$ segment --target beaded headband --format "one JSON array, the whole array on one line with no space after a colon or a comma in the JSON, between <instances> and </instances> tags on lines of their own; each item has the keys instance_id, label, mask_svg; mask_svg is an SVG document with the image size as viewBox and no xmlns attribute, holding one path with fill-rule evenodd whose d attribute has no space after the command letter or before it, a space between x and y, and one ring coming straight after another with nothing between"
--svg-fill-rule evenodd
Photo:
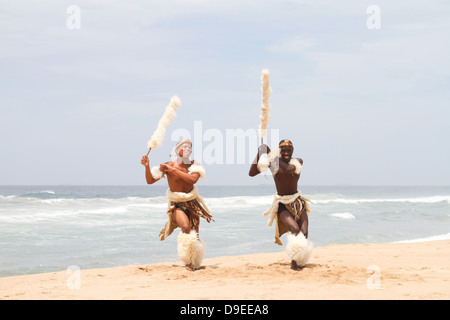
<instances>
[{"instance_id":1,"label":"beaded headband","mask_svg":"<svg viewBox=\"0 0 450 320\"><path fill-rule=\"evenodd\" d=\"M293 145L291 141L289 140L285 140L285 141L279 144L279 146L280 148L284 146L289 146L293 148Z\"/></svg>"},{"instance_id":2,"label":"beaded headband","mask_svg":"<svg viewBox=\"0 0 450 320\"><path fill-rule=\"evenodd\" d=\"M177 144L175 147L175 151L176 151L185 143L189 143L192 149L192 143L188 137L187 139L185 139L181 141L178 143Z\"/></svg>"}]
</instances>

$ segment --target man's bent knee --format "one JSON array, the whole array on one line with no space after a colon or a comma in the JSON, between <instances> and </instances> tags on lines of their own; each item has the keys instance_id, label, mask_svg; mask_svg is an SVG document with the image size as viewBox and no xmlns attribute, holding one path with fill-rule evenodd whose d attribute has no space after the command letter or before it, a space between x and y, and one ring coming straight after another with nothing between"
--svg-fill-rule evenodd
<instances>
[{"instance_id":1,"label":"man's bent knee","mask_svg":"<svg viewBox=\"0 0 450 320\"><path fill-rule=\"evenodd\" d=\"M300 229L303 234L304 234L305 238L308 238L308 230L309 222L307 214L304 211L301 216L300 222L301 220Z\"/></svg>"},{"instance_id":2,"label":"man's bent knee","mask_svg":"<svg viewBox=\"0 0 450 320\"><path fill-rule=\"evenodd\" d=\"M298 225L295 224L295 225L290 226L289 228L290 232L294 234L295 235L297 235L300 231L300 227L299 229Z\"/></svg>"},{"instance_id":3,"label":"man's bent knee","mask_svg":"<svg viewBox=\"0 0 450 320\"><path fill-rule=\"evenodd\" d=\"M303 234L305 237L306 238L308 238L308 230L306 229L305 231L302 227L302 230L301 230Z\"/></svg>"},{"instance_id":4,"label":"man's bent knee","mask_svg":"<svg viewBox=\"0 0 450 320\"><path fill-rule=\"evenodd\" d=\"M186 214L182 209L178 208L175 211L174 209L173 216L174 220L176 221L180 228L183 233L189 234L191 230L190 226L189 219Z\"/></svg>"},{"instance_id":5,"label":"man's bent knee","mask_svg":"<svg viewBox=\"0 0 450 320\"><path fill-rule=\"evenodd\" d=\"M297 223L293 218L288 225L287 225L289 229L289 230L292 234L296 235L301 231L300 228Z\"/></svg>"},{"instance_id":6,"label":"man's bent knee","mask_svg":"<svg viewBox=\"0 0 450 320\"><path fill-rule=\"evenodd\" d=\"M300 232L300 228L297 223L297 222L293 217L289 211L285 210L284 210L280 212L280 217L284 224L288 227L289 231L295 235L296 235Z\"/></svg>"},{"instance_id":7,"label":"man's bent knee","mask_svg":"<svg viewBox=\"0 0 450 320\"><path fill-rule=\"evenodd\" d=\"M188 234L189 234L191 230L189 226L180 226L181 232Z\"/></svg>"}]
</instances>

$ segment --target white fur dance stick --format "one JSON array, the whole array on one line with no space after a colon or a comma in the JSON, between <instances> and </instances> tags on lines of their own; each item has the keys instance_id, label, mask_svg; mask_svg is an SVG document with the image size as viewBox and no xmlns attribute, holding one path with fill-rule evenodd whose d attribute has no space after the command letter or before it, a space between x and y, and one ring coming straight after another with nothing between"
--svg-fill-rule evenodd
<instances>
[{"instance_id":1,"label":"white fur dance stick","mask_svg":"<svg viewBox=\"0 0 450 320\"><path fill-rule=\"evenodd\" d=\"M269 121L269 117L271 109L270 103L269 102L269 98L272 90L269 84L269 69L263 69L261 78L262 82L262 100L261 113L260 120L261 120L259 128L259 135L261 139L261 144L263 144L263 137L267 136L267 125Z\"/></svg>"},{"instance_id":2,"label":"white fur dance stick","mask_svg":"<svg viewBox=\"0 0 450 320\"><path fill-rule=\"evenodd\" d=\"M161 119L159 120L157 129L154 132L151 138L148 142L148 149L147 157L152 149L155 149L162 144L164 137L166 133L166 129L170 122L173 120L176 115L176 110L180 107L181 103L180 99L176 96L173 96L170 100L169 104L167 105L164 113Z\"/></svg>"}]
</instances>

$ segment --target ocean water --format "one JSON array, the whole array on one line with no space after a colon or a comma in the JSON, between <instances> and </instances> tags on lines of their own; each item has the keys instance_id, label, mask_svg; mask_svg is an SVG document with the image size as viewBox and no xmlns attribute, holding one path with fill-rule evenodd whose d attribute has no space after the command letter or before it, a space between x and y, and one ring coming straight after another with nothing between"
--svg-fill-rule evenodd
<instances>
[{"instance_id":1,"label":"ocean water","mask_svg":"<svg viewBox=\"0 0 450 320\"><path fill-rule=\"evenodd\" d=\"M167 200L165 196L166 186L0 186L0 277L67 270L71 265L82 269L112 267L133 264L144 264L178 260L177 253L177 229L166 241L159 241L158 236L166 221ZM309 237L314 243L315 247L333 244L405 242L450 239L450 187L373 187L351 186L305 186L301 188L303 195L314 201L310 218ZM275 190L273 186L213 186L199 185L199 191L212 211L215 221L208 224L202 219L200 226L200 235L206 244L205 258L220 256L282 251L284 248L274 244L274 227L267 227L267 218L261 214L270 207ZM281 240L285 243L285 235Z\"/></svg>"}]
</instances>

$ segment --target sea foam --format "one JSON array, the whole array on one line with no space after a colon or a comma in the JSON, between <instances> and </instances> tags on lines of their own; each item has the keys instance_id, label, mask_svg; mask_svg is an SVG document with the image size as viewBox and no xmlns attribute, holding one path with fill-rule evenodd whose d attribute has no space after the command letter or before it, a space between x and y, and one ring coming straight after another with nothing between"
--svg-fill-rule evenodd
<instances>
[{"instance_id":1,"label":"sea foam","mask_svg":"<svg viewBox=\"0 0 450 320\"><path fill-rule=\"evenodd\" d=\"M336 218L351 220L349 219L356 219L356 218L353 214L346 212L342 212L344 213L334 213L329 215Z\"/></svg>"},{"instance_id":2,"label":"sea foam","mask_svg":"<svg viewBox=\"0 0 450 320\"><path fill-rule=\"evenodd\" d=\"M450 238L450 233L445 233L447 234L443 234L426 237L414 239L398 241L392 243L408 243L425 242L430 241L445 240L449 240Z\"/></svg>"}]
</instances>

